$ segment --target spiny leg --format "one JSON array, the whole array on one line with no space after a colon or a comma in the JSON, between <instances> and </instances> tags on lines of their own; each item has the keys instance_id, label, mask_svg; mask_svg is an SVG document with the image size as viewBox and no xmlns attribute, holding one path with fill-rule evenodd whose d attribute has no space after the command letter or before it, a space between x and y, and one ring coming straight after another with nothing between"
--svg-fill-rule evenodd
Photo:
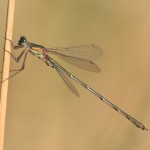
<instances>
[{"instance_id":1,"label":"spiny leg","mask_svg":"<svg viewBox=\"0 0 150 150\"><path fill-rule=\"evenodd\" d=\"M12 53L8 52L10 51L4 50L9 53L14 60L18 63L21 59L25 51L25 50L22 51L18 57L15 57ZM19 70L10 70L10 72L17 71ZM3 72L1 71L0 71L1 74Z\"/></svg>"},{"instance_id":2,"label":"spiny leg","mask_svg":"<svg viewBox=\"0 0 150 150\"><path fill-rule=\"evenodd\" d=\"M24 57L23 63L21 69L11 70L9 71L12 72L16 71L16 73L10 76L1 82L1 83L14 76L24 69L26 56L27 54L26 49L25 49L20 53L18 57L16 57L11 53L5 49L3 50L5 51L11 55L11 56L17 63L20 62L21 58L22 58L24 53L26 52L25 56ZM11 43L11 46L13 50L18 49L23 47L21 46L14 46L12 41L8 39L5 37L3 37ZM0 73L2 73L1 71Z\"/></svg>"},{"instance_id":3,"label":"spiny leg","mask_svg":"<svg viewBox=\"0 0 150 150\"><path fill-rule=\"evenodd\" d=\"M24 49L19 55L18 57L15 57L13 54L6 50L5 51L9 53L14 60L18 63L22 57L25 52L26 49Z\"/></svg>"},{"instance_id":4,"label":"spiny leg","mask_svg":"<svg viewBox=\"0 0 150 150\"><path fill-rule=\"evenodd\" d=\"M16 70L10 70L10 72L12 72L16 71L17 72L13 74L1 82L2 83L7 80L13 77L19 73L24 70L25 66L26 59L27 53L26 51L24 58L21 68ZM12 57L13 59L14 57L14 60L18 63L22 57L25 51L23 51L16 59L15 56L14 56L10 53Z\"/></svg>"},{"instance_id":5,"label":"spiny leg","mask_svg":"<svg viewBox=\"0 0 150 150\"><path fill-rule=\"evenodd\" d=\"M20 53L18 57L16 57L11 53L5 49L3 50L10 54L13 59L18 63L21 59L26 50L25 48L21 53ZM8 39L5 37L4 38L9 41L10 41L12 49L14 50L15 49L22 48L19 46L14 46L12 41ZM21 69L16 69L18 70L10 70L10 72L17 71ZM1 71L0 71L1 74L3 72Z\"/></svg>"}]
</instances>

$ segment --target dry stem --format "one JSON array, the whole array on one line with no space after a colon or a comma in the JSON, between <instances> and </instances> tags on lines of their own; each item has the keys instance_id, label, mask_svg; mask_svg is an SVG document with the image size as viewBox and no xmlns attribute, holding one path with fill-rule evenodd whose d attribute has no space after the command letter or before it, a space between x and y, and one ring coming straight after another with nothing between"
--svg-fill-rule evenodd
<instances>
[{"instance_id":1,"label":"dry stem","mask_svg":"<svg viewBox=\"0 0 150 150\"><path fill-rule=\"evenodd\" d=\"M8 85L8 80L6 80L6 81L2 83L1 91L0 108L0 150L3 150L4 148L4 136L5 126L6 110L7 101ZM5 34L6 38L11 40L12 39L13 23L14 14L15 0L8 0L7 13L6 29L6 33ZM3 60L3 66L2 81L9 77L10 60L10 54L8 54L5 50ZM11 45L9 41L7 40L5 40L5 42L4 49L5 49L10 52L11 52Z\"/></svg>"}]
</instances>

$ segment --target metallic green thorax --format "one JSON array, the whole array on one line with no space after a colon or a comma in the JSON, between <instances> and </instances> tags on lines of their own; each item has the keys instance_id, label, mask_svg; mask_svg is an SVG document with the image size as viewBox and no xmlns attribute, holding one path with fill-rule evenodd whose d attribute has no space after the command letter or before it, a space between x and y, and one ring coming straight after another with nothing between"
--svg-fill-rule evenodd
<instances>
[{"instance_id":1,"label":"metallic green thorax","mask_svg":"<svg viewBox=\"0 0 150 150\"><path fill-rule=\"evenodd\" d=\"M38 57L39 58L43 58L43 51L45 51L45 47L44 46L32 43L30 43L31 45L31 50L32 54Z\"/></svg>"},{"instance_id":2,"label":"metallic green thorax","mask_svg":"<svg viewBox=\"0 0 150 150\"><path fill-rule=\"evenodd\" d=\"M39 47L37 48L45 49L45 47L44 46L33 43L29 43L31 44L31 47Z\"/></svg>"}]
</instances>

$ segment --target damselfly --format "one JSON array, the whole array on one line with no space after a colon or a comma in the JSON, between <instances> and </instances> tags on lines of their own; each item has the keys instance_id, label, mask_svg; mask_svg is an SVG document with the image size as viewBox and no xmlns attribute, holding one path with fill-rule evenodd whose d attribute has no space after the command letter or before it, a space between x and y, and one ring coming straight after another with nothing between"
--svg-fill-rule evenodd
<instances>
[{"instance_id":1,"label":"damselfly","mask_svg":"<svg viewBox=\"0 0 150 150\"><path fill-rule=\"evenodd\" d=\"M125 117L132 123L139 128L143 130L148 130L143 124L116 106L104 97L94 90L89 86L77 78L66 70L61 65L48 55L48 54L52 54L57 56L65 61L81 68L85 70L96 72L100 72L100 68L94 63L90 60L101 57L102 51L97 45L85 45L62 48L61 47L49 48L45 48L44 46L33 43L31 43L27 40L25 36L21 36L18 42L18 46L13 46L12 40L8 40L11 42L13 49L15 49L24 48L24 49L17 58L13 55L10 52L10 54L15 61L18 62L23 58L23 62L22 67L18 70L11 70L17 72L12 75L8 79L15 75L24 70L25 66L25 63L28 52L29 52L44 62L49 66L57 71L60 76L64 81L69 89L77 96L79 97L79 93L78 92L74 86L67 77L67 76L74 80L90 92L96 96L101 100L107 104L112 108L121 114Z\"/></svg>"}]
</instances>

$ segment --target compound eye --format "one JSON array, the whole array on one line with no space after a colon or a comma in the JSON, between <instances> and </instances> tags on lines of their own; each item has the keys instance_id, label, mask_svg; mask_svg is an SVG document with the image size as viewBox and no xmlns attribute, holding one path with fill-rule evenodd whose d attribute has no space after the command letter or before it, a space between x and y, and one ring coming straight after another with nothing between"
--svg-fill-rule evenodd
<instances>
[{"instance_id":1,"label":"compound eye","mask_svg":"<svg viewBox=\"0 0 150 150\"><path fill-rule=\"evenodd\" d=\"M22 36L20 39L20 41L25 42L27 41L26 38L27 37Z\"/></svg>"},{"instance_id":2,"label":"compound eye","mask_svg":"<svg viewBox=\"0 0 150 150\"><path fill-rule=\"evenodd\" d=\"M24 44L27 40L25 36L21 36L19 42L18 40L18 45L23 45L23 42Z\"/></svg>"}]
</instances>

